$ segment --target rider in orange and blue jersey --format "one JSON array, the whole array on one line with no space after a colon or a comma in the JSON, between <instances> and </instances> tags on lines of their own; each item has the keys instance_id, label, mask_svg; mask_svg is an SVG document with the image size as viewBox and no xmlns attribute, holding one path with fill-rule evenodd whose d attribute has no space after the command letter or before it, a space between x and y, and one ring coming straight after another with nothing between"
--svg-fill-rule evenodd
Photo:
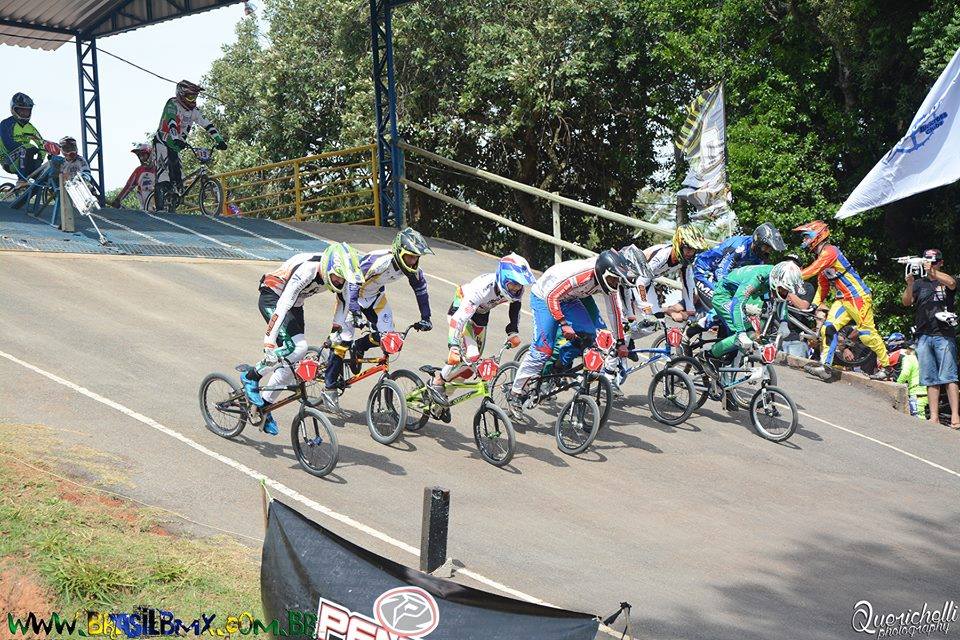
<instances>
[{"instance_id":1,"label":"rider in orange and blue jersey","mask_svg":"<svg viewBox=\"0 0 960 640\"><path fill-rule=\"evenodd\" d=\"M827 312L826 320L821 328L821 361L819 365L807 365L804 370L826 381L832 380L831 366L837 345L837 333L846 325L853 322L858 330L859 340L876 354L879 368L870 378L887 379L890 375L890 364L885 344L874 325L872 298L872 292L837 246L826 243L831 232L825 222L817 220L797 227L793 230L802 234L804 247L816 255L815 260L801 271L804 280L817 276L818 286L814 304L824 306L825 299L832 287L837 296Z\"/></svg>"}]
</instances>

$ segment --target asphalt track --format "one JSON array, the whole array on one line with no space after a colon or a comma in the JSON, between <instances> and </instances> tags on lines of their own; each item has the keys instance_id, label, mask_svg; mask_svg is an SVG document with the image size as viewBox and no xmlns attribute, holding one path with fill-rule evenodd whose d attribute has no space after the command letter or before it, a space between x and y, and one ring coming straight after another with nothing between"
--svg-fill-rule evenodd
<instances>
[{"instance_id":1,"label":"asphalt track","mask_svg":"<svg viewBox=\"0 0 960 640\"><path fill-rule=\"evenodd\" d=\"M359 421L370 383L363 383L342 398L353 416L338 424L342 462L328 479L312 478L297 467L286 430L275 439L249 429L233 442L217 438L203 427L197 407L197 384L210 371L230 372L234 364L256 358L263 327L256 309L257 280L272 262L58 254L23 251L0 253L4 332L0 336L0 423L48 425L64 439L112 454L132 485L118 488L127 495L235 533L252 545L263 535L257 472L272 479L274 495L333 529L385 555L415 566L423 487L438 484L452 490L450 554L473 571L466 581L488 578L555 605L606 614L624 600L632 603L635 637L737 639L858 637L849 624L855 603L868 599L877 613L939 606L957 596L960 577L959 434L904 417L864 390L842 384L826 385L781 368L780 379L804 411L799 432L786 444L774 445L754 435L742 414L728 414L711 401L685 425L670 429L651 420L640 398L650 377L640 373L626 385L633 397L613 412L610 425L588 453L574 459L557 451L548 426L519 427L518 452L509 468L499 470L478 459L470 433L471 405L457 407L452 426L435 423L389 447L375 444ZM425 259L435 320L440 325L456 284L493 267L492 258L449 243L435 242L437 255ZM410 369L443 359L446 343L441 329L411 336L397 365ZM383 245L390 232L320 225L312 230L327 238L351 240L362 250ZM307 303L308 335L320 340L329 326L331 302L321 297ZM399 323L416 321L416 304L402 281L388 292ZM498 308L491 321L491 339L501 336L507 312ZM285 408L278 417L285 428L294 412ZM183 525L203 535L211 533L205 526ZM312 500L330 511L325 515L308 506Z\"/></svg>"}]
</instances>

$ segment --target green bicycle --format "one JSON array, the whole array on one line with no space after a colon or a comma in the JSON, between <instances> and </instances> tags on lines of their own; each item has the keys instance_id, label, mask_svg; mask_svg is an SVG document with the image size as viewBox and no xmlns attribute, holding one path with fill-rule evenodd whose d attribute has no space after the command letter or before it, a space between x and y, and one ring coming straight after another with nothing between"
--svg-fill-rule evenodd
<instances>
[{"instance_id":1,"label":"green bicycle","mask_svg":"<svg viewBox=\"0 0 960 640\"><path fill-rule=\"evenodd\" d=\"M511 346L506 342L496 356L486 358L471 364L465 362L466 368L458 378L445 384L445 390L449 398L449 404L444 406L434 401L426 387L426 382L413 371L400 369L390 372L389 376L403 391L407 412L406 429L415 432L423 428L430 417L449 423L451 419L450 407L474 398L481 398L481 403L474 415L473 426L474 439L480 456L490 464L501 467L509 463L515 452L516 440L514 428L506 412L496 405L492 397L492 387L489 383L496 375L499 369L499 363L504 351ZM441 367L426 365L418 369L431 378ZM452 395L464 390L460 395Z\"/></svg>"}]
</instances>

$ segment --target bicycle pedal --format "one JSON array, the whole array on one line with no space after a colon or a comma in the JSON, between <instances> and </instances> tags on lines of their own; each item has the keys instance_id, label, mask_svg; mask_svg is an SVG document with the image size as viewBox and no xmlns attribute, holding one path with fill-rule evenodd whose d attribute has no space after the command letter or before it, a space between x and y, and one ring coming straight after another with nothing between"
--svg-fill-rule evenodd
<instances>
[{"instance_id":1,"label":"bicycle pedal","mask_svg":"<svg viewBox=\"0 0 960 640\"><path fill-rule=\"evenodd\" d=\"M448 425L450 423L452 418L450 410L446 407L441 413L439 417L440 420Z\"/></svg>"}]
</instances>

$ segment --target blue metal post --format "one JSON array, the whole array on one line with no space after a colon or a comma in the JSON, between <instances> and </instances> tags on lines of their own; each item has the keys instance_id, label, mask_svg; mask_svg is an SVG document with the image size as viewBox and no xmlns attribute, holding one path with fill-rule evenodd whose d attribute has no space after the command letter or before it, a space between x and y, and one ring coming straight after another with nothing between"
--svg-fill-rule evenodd
<instances>
[{"instance_id":1,"label":"blue metal post","mask_svg":"<svg viewBox=\"0 0 960 640\"><path fill-rule=\"evenodd\" d=\"M83 156L89 164L93 178L99 190L98 198L101 206L105 204L105 195L101 119L99 92L99 81L95 39L83 40L78 36L76 40L79 92L81 116L81 135Z\"/></svg>"},{"instance_id":2,"label":"blue metal post","mask_svg":"<svg viewBox=\"0 0 960 640\"><path fill-rule=\"evenodd\" d=\"M382 211L381 220L386 224L392 224L398 227L403 224L403 189L400 180L402 173L402 155L398 146L399 138L396 109L396 92L393 61L392 6L399 3L392 0L370 0L371 22L371 48L373 60L373 78L375 90L376 139L378 149L380 197Z\"/></svg>"}]
</instances>

